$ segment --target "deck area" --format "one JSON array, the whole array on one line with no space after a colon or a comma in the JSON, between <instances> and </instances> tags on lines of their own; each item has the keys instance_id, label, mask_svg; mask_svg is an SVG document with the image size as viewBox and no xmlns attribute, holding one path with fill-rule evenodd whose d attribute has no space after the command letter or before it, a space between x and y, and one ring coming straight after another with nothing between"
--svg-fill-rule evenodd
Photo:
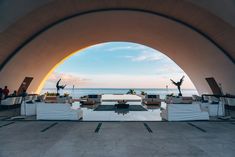
<instances>
[{"instance_id":1,"label":"deck area","mask_svg":"<svg viewBox=\"0 0 235 157\"><path fill-rule=\"evenodd\" d=\"M0 139L1 143L0 152L0 157L63 157L67 156L72 157L89 157L93 156L100 157L119 157L121 156L126 157L130 156L141 157L155 157L159 156L172 157L187 157L191 156L196 157L233 157L235 153L235 136L234 132L235 128L235 122L149 122L90 122L36 121L12 121L0 120Z\"/></svg>"}]
</instances>

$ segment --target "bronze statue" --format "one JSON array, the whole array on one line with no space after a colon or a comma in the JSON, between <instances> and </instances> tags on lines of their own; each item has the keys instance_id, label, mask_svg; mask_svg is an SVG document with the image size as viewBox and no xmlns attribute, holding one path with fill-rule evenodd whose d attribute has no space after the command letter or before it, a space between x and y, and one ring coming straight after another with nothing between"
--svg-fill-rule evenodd
<instances>
[{"instance_id":1,"label":"bronze statue","mask_svg":"<svg viewBox=\"0 0 235 157\"><path fill-rule=\"evenodd\" d=\"M175 82L171 79L170 79L175 86L177 86L177 87L179 91L179 92L178 96L182 96L181 90L181 86L183 82L183 80L185 76L183 76L180 80L179 82Z\"/></svg>"},{"instance_id":2,"label":"bronze statue","mask_svg":"<svg viewBox=\"0 0 235 157\"><path fill-rule=\"evenodd\" d=\"M56 86L57 90L57 95L59 95L59 91L60 89L64 89L66 85L59 85L59 84L61 80L61 77L57 82Z\"/></svg>"}]
</instances>

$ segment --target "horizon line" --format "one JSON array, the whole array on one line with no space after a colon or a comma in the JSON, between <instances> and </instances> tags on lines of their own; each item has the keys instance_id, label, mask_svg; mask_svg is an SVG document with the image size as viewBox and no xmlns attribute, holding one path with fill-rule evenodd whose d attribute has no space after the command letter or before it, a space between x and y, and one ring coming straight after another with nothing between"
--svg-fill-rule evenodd
<instances>
[{"instance_id":1,"label":"horizon line","mask_svg":"<svg viewBox=\"0 0 235 157\"><path fill-rule=\"evenodd\" d=\"M114 88L110 87L101 87L103 88L96 87L90 88L92 87L82 87L80 88L76 87L78 88L74 88L70 87L72 88L67 88L63 90L70 89L162 89L166 90L167 88L138 88L139 87L133 88L120 88L112 87ZM187 89L185 90L198 90L194 88L182 88L183 90ZM50 87L48 88L44 88L41 90L52 89L57 89L54 87ZM167 90L172 89L178 89L176 88L168 88L169 89Z\"/></svg>"}]
</instances>

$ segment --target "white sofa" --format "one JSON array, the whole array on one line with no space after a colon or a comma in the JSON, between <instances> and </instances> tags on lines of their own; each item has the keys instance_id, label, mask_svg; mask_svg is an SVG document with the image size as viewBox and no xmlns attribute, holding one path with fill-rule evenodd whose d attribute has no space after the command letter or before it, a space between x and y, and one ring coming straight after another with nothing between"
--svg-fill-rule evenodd
<instances>
[{"instance_id":1,"label":"white sofa","mask_svg":"<svg viewBox=\"0 0 235 157\"><path fill-rule=\"evenodd\" d=\"M15 105L16 97L11 97L1 100L1 105L7 106L14 105Z\"/></svg>"},{"instance_id":2,"label":"white sofa","mask_svg":"<svg viewBox=\"0 0 235 157\"><path fill-rule=\"evenodd\" d=\"M70 104L66 103L37 103L37 107L36 111L37 115L36 113L37 120L78 120L82 118L83 116L83 111L79 108L72 108Z\"/></svg>"},{"instance_id":3,"label":"white sofa","mask_svg":"<svg viewBox=\"0 0 235 157\"><path fill-rule=\"evenodd\" d=\"M45 96L44 98L44 102L49 103L73 103L73 101L72 97L66 96L67 97L61 96Z\"/></svg>"},{"instance_id":4,"label":"white sofa","mask_svg":"<svg viewBox=\"0 0 235 157\"><path fill-rule=\"evenodd\" d=\"M23 97L16 97L15 104L18 105L22 103Z\"/></svg>"},{"instance_id":5,"label":"white sofa","mask_svg":"<svg viewBox=\"0 0 235 157\"><path fill-rule=\"evenodd\" d=\"M207 111L209 114L209 116L223 116L225 115L225 111L224 104L221 102L217 103L201 103L201 108L203 111Z\"/></svg>"},{"instance_id":6,"label":"white sofa","mask_svg":"<svg viewBox=\"0 0 235 157\"><path fill-rule=\"evenodd\" d=\"M227 102L229 106L235 106L235 98L226 98Z\"/></svg>"},{"instance_id":7,"label":"white sofa","mask_svg":"<svg viewBox=\"0 0 235 157\"><path fill-rule=\"evenodd\" d=\"M37 94L30 94L26 96L25 99L27 101L33 101L37 100L38 96Z\"/></svg>"},{"instance_id":8,"label":"white sofa","mask_svg":"<svg viewBox=\"0 0 235 157\"><path fill-rule=\"evenodd\" d=\"M161 113L161 117L166 120L171 121L180 121L197 120L209 120L209 116L208 112L205 112L201 110L200 105L201 104L197 104L193 103L194 104L168 104L166 105L166 109L163 109Z\"/></svg>"},{"instance_id":9,"label":"white sofa","mask_svg":"<svg viewBox=\"0 0 235 157\"><path fill-rule=\"evenodd\" d=\"M68 97L61 97L57 96L56 101L57 99L57 103L68 103L72 104L73 102L73 101L72 97L66 96Z\"/></svg>"},{"instance_id":10,"label":"white sofa","mask_svg":"<svg viewBox=\"0 0 235 157\"><path fill-rule=\"evenodd\" d=\"M20 112L22 116L31 116L36 115L36 108L37 104L35 103L27 103L23 102L21 105L21 112Z\"/></svg>"},{"instance_id":11,"label":"white sofa","mask_svg":"<svg viewBox=\"0 0 235 157\"><path fill-rule=\"evenodd\" d=\"M99 103L101 103L101 95L93 94L94 95L89 95L79 98L81 99L80 102L82 105L95 105Z\"/></svg>"},{"instance_id":12,"label":"white sofa","mask_svg":"<svg viewBox=\"0 0 235 157\"><path fill-rule=\"evenodd\" d=\"M8 98L1 100L1 105L5 106L9 106L21 104L22 100L22 97L8 97Z\"/></svg>"},{"instance_id":13,"label":"white sofa","mask_svg":"<svg viewBox=\"0 0 235 157\"><path fill-rule=\"evenodd\" d=\"M194 101L201 101L202 99L202 97L197 95L192 95L193 102Z\"/></svg>"},{"instance_id":14,"label":"white sofa","mask_svg":"<svg viewBox=\"0 0 235 157\"><path fill-rule=\"evenodd\" d=\"M152 95L145 95L145 97L143 99L143 103L147 105L159 105L160 107L161 103L162 100L161 100L159 95L155 95L151 94Z\"/></svg>"},{"instance_id":15,"label":"white sofa","mask_svg":"<svg viewBox=\"0 0 235 157\"><path fill-rule=\"evenodd\" d=\"M171 96L167 96L165 101L167 102L165 103L172 104L192 104L193 102L193 101L192 97L187 97L183 96L185 97L181 96L179 97Z\"/></svg>"},{"instance_id":16,"label":"white sofa","mask_svg":"<svg viewBox=\"0 0 235 157\"><path fill-rule=\"evenodd\" d=\"M101 98L101 105L114 105L118 103L118 101L122 100L127 101L127 104L132 105L142 105L142 99L141 97L137 95L123 94L103 94Z\"/></svg>"}]
</instances>

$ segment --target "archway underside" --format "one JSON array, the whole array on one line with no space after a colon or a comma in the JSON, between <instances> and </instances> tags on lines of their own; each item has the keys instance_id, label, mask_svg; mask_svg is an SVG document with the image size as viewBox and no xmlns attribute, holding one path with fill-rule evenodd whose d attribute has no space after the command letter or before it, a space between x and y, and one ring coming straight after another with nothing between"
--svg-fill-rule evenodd
<instances>
[{"instance_id":1,"label":"archway underside","mask_svg":"<svg viewBox=\"0 0 235 157\"><path fill-rule=\"evenodd\" d=\"M78 50L100 43L112 41L123 41L139 43L159 50L164 53L173 60L186 72L193 82L199 93L209 93L211 92L205 80L206 77L213 77L223 85L224 92L234 94L235 90L233 83L233 78L235 78L235 70L233 62L221 52L221 50L201 35L189 28L168 19L158 16L139 12L121 11L110 11L108 12L100 12L72 18L53 27L42 33L19 51L8 63L1 72L1 76L0 81L2 85L8 85L11 90L18 88L25 76L32 76L34 79L29 89L29 92L39 92L40 87L48 74L52 69L67 57Z\"/></svg>"}]
</instances>

